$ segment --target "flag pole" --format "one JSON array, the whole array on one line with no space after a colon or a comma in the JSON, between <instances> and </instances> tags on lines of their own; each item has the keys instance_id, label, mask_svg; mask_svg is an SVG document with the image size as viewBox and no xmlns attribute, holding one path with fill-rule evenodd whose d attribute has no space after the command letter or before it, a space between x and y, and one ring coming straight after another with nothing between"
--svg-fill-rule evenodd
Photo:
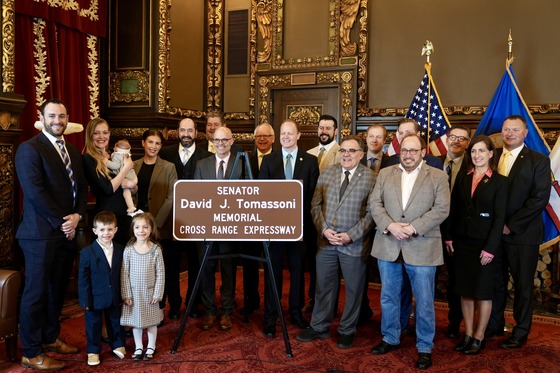
<instances>
[{"instance_id":1,"label":"flag pole","mask_svg":"<svg viewBox=\"0 0 560 373\"><path fill-rule=\"evenodd\" d=\"M421 53L422 56L426 55L426 61L425 68L428 75L428 79L429 83L428 89L427 122L426 140L426 144L430 144L430 134L431 102L430 103L431 97L431 66L430 57L434 50L433 44L428 40L426 40L423 46Z\"/></svg>"}]
</instances>

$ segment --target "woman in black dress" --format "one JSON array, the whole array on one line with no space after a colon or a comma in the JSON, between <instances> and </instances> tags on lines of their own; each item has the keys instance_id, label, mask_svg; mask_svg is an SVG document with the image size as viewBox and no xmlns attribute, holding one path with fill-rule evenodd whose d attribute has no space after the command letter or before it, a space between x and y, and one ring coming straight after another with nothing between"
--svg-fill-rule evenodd
<instances>
[{"instance_id":1,"label":"woman in black dress","mask_svg":"<svg viewBox=\"0 0 560 373\"><path fill-rule=\"evenodd\" d=\"M455 256L456 270L456 293L461 295L461 303L465 327L465 335L455 349L469 355L478 354L483 347L484 334L492 310L493 283L495 268L493 258L499 248L504 224L507 193L507 178L499 174L496 169L498 157L495 156L495 147L488 136L478 136L472 139L467 151L469 170L466 174L459 174L452 194L449 227L451 241L446 239L446 247L449 254ZM475 313L478 313L478 322L475 329Z\"/></svg>"},{"instance_id":2,"label":"woman in black dress","mask_svg":"<svg viewBox=\"0 0 560 373\"><path fill-rule=\"evenodd\" d=\"M126 174L133 168L134 164L130 158L126 159L122 168L119 173L113 176L107 166L107 161L111 158L107 150L109 145L110 135L110 130L107 122L101 118L94 118L88 124L86 128L86 150L83 156L83 162L84 170L90 189L96 200L95 213L102 211L108 211L112 212L116 215L118 230L115 236L115 241L125 246L129 238L129 230L131 219L127 214L127 208L123 194L123 187L132 187L129 180L125 179Z\"/></svg>"}]
</instances>

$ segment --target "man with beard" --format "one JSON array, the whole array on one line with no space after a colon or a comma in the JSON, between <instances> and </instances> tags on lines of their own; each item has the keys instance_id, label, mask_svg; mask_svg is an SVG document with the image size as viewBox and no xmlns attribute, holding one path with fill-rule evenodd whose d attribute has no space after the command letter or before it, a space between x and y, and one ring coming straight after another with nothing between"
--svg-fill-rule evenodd
<instances>
[{"instance_id":1,"label":"man with beard","mask_svg":"<svg viewBox=\"0 0 560 373\"><path fill-rule=\"evenodd\" d=\"M318 126L318 133L319 145L309 150L308 153L314 155L318 158L319 167L320 171L329 166L339 163L339 151L340 147L336 141L336 137L338 133L337 121L334 117L324 114L320 116Z\"/></svg>"},{"instance_id":2,"label":"man with beard","mask_svg":"<svg viewBox=\"0 0 560 373\"><path fill-rule=\"evenodd\" d=\"M20 144L15 157L16 172L23 192L23 214L16 235L25 259L25 280L20 309L20 335L22 350L21 366L44 371L63 369L66 364L50 357L46 352L53 351L59 354L73 354L78 352L78 348L68 344L59 337L61 328L59 319L63 306L66 291L77 252L76 229L86 212L87 196L87 183L84 175L80 153L74 145L64 141L64 133L68 124L67 106L59 100L48 100L40 107L40 118L43 128L39 134Z\"/></svg>"},{"instance_id":3,"label":"man with beard","mask_svg":"<svg viewBox=\"0 0 560 373\"><path fill-rule=\"evenodd\" d=\"M376 233L372 248L372 255L377 258L382 284L380 300L382 313L381 325L382 341L370 351L376 355L385 354L399 347L401 331L400 308L402 285L404 277L403 272L407 273L411 283L416 302L415 312L417 341L416 345L419 355L416 365L418 369L428 369L432 364L432 352L435 333L435 312L434 305L436 266L443 264L443 255L440 225L448 216L450 203L450 194L447 175L443 171L427 165L422 160L426 152L426 142L421 138L413 133L402 138L400 153L400 164L381 169L368 202L369 208L377 227Z\"/></svg>"},{"instance_id":4,"label":"man with beard","mask_svg":"<svg viewBox=\"0 0 560 373\"><path fill-rule=\"evenodd\" d=\"M194 284L200 268L200 261L195 243L190 241L174 241L172 246L168 250L164 250L164 260L166 263L166 294L169 300L170 308L168 315L170 319L177 320L180 316L180 311L182 299L180 293L180 267L182 252L185 251L187 255L187 264L189 281L186 297L186 304L193 294ZM196 126L193 120L189 118L185 118L179 122L178 131L179 143L165 147L160 151L159 156L175 165L178 177L185 180L194 179L194 173L197 161L212 155L204 147L196 146L195 140L197 136ZM195 296L194 303L190 313L190 317L198 317L201 315L199 307L202 303L199 290Z\"/></svg>"}]
</instances>

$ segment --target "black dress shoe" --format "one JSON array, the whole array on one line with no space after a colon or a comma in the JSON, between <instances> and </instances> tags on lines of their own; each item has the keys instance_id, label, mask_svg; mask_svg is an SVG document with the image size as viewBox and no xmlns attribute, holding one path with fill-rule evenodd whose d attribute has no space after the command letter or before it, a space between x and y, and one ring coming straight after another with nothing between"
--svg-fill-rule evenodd
<instances>
[{"instance_id":1,"label":"black dress shoe","mask_svg":"<svg viewBox=\"0 0 560 373\"><path fill-rule=\"evenodd\" d=\"M176 309L170 309L169 313L168 314L169 319L174 320L178 320L180 316L180 311Z\"/></svg>"},{"instance_id":2,"label":"black dress shoe","mask_svg":"<svg viewBox=\"0 0 560 373\"><path fill-rule=\"evenodd\" d=\"M347 349L351 347L353 343L355 338L355 334L343 335L345 334L339 334L338 340L337 343L337 348L342 349Z\"/></svg>"},{"instance_id":3,"label":"black dress shoe","mask_svg":"<svg viewBox=\"0 0 560 373\"><path fill-rule=\"evenodd\" d=\"M483 349L484 349L485 344L485 340L478 340L475 337L469 347L463 350L463 353L467 355L477 355Z\"/></svg>"},{"instance_id":4,"label":"black dress shoe","mask_svg":"<svg viewBox=\"0 0 560 373\"><path fill-rule=\"evenodd\" d=\"M297 316L291 318L292 323L301 329L308 329L310 328L310 324L301 316Z\"/></svg>"},{"instance_id":5,"label":"black dress shoe","mask_svg":"<svg viewBox=\"0 0 560 373\"><path fill-rule=\"evenodd\" d=\"M450 324L448 328L447 337L451 339L454 339L459 338L460 334L460 329L458 326L452 325Z\"/></svg>"},{"instance_id":6,"label":"black dress shoe","mask_svg":"<svg viewBox=\"0 0 560 373\"><path fill-rule=\"evenodd\" d=\"M459 343L455 346L454 350L457 351L462 352L470 347L470 346L474 339L472 337L465 334Z\"/></svg>"},{"instance_id":7,"label":"black dress shoe","mask_svg":"<svg viewBox=\"0 0 560 373\"><path fill-rule=\"evenodd\" d=\"M371 351L372 354L377 355L382 355L387 353L398 348L399 348L400 344L394 345L388 344L388 343L382 340L381 343L374 347Z\"/></svg>"},{"instance_id":8,"label":"black dress shoe","mask_svg":"<svg viewBox=\"0 0 560 373\"><path fill-rule=\"evenodd\" d=\"M423 370L428 369L432 364L432 354L430 353L419 353L419 358L416 363L416 367Z\"/></svg>"},{"instance_id":9,"label":"black dress shoe","mask_svg":"<svg viewBox=\"0 0 560 373\"><path fill-rule=\"evenodd\" d=\"M527 339L525 338L521 338L519 339L513 336L510 337L500 344L501 349L502 348L507 349L516 349L521 347L526 343Z\"/></svg>"},{"instance_id":10,"label":"black dress shoe","mask_svg":"<svg viewBox=\"0 0 560 373\"><path fill-rule=\"evenodd\" d=\"M276 332L276 325L274 324L266 324L263 330L264 335L267 337L272 338L275 336Z\"/></svg>"}]
</instances>

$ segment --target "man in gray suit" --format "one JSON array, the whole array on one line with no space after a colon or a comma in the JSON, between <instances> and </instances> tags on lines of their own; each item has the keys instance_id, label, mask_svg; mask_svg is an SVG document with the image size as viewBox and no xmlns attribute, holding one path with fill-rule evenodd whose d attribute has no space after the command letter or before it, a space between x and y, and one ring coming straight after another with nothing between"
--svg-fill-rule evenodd
<instances>
[{"instance_id":1,"label":"man in gray suit","mask_svg":"<svg viewBox=\"0 0 560 373\"><path fill-rule=\"evenodd\" d=\"M363 140L356 136L348 136L342 142L340 148L340 164L329 166L321 172L311 204L311 211L314 223L318 231L318 250L316 258L317 277L315 299L310 328L297 336L298 341L307 342L330 337L329 327L333 319L339 279L338 270L340 266L345 282L346 297L344 309L340 323L337 347L343 349L350 348L354 340L360 309L366 273L366 262L362 256L362 252L369 243L368 233L373 227L373 219L367 207L368 198L372 191L375 180L374 172L360 163L364 150Z\"/></svg>"},{"instance_id":2,"label":"man in gray suit","mask_svg":"<svg viewBox=\"0 0 560 373\"><path fill-rule=\"evenodd\" d=\"M420 355L415 367L427 370L432 364L431 353L435 331L435 312L434 307L435 277L437 266L443 264L443 253L439 226L449 214L450 194L446 172L426 165L422 160L426 152L426 145L424 140L415 134L411 134L404 137L401 143L400 164L381 169L375 186L368 203L377 228L371 254L377 258L382 285L381 296L382 317L381 328L383 339L371 352L377 355L386 353L399 347L401 327L399 320L400 308L400 295L403 279L403 267L410 279L416 302L416 321L417 349Z\"/></svg>"},{"instance_id":3,"label":"man in gray suit","mask_svg":"<svg viewBox=\"0 0 560 373\"><path fill-rule=\"evenodd\" d=\"M230 152L233 142L232 131L223 125L214 131L213 142L216 155L199 160L196 165L194 179L210 180L221 179L241 179L241 168L232 169L236 157ZM224 331L232 329L231 315L235 304L235 289L236 283L235 262L233 258L222 258L220 264L222 283L220 288L222 304L219 328ZM202 270L202 299L206 314L201 325L201 330L208 330L213 327L216 317L216 307L214 303L216 298L215 275L217 259L208 260ZM210 244L208 255L222 255L235 253L232 242L222 241L215 241ZM203 258L205 249L203 244L199 241L198 245L199 257Z\"/></svg>"}]
</instances>

